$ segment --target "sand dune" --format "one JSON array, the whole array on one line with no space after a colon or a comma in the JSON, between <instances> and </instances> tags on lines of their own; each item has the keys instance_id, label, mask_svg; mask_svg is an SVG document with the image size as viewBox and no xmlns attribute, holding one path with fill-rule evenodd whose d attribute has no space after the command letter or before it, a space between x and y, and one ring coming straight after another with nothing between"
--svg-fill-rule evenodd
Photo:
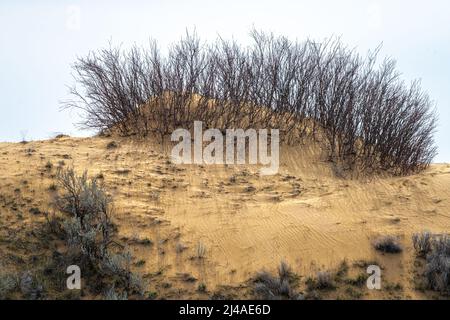
<instances>
[{"instance_id":1,"label":"sand dune","mask_svg":"<svg viewBox=\"0 0 450 320\"><path fill-rule=\"evenodd\" d=\"M424 230L441 233L450 231L450 214L448 210L450 195L450 164L435 164L423 173L407 177L380 177L362 180L344 180L334 176L330 163L324 161L319 149L311 145L300 147L286 147L282 149L280 173L273 176L259 176L257 166L216 166L174 165L160 146L145 142L132 142L126 139L98 137L81 139L65 137L64 138L18 144L0 143L0 237L0 255L6 268L15 268L11 255L18 255L24 259L30 255L29 250L17 250L5 239L26 237L36 224L43 223L44 217L32 210L51 211L53 192L48 190L55 178L45 167L49 160L55 166L73 166L79 172L87 169L90 176L102 174L107 189L114 197L115 220L118 224L119 236L131 249L138 259L146 261L137 269L153 280L152 285L168 298L197 297L192 292L198 283L203 283L212 291L223 286L239 288L260 269L274 270L282 259L289 263L296 272L305 276L312 275L317 271L335 269L345 260L351 264L363 261L375 261L382 266L386 283L401 283L403 290L399 295L403 298L426 298L426 293L414 289L414 256L411 241L412 233ZM372 243L380 235L397 235L405 250L399 255L384 255L374 250ZM365 290L364 298L389 297L389 292ZM105 147L112 139L120 145L113 150ZM151 240L152 245L143 245L145 239ZM194 259L201 254L203 259ZM175 283L169 287L166 282Z\"/></svg>"}]
</instances>

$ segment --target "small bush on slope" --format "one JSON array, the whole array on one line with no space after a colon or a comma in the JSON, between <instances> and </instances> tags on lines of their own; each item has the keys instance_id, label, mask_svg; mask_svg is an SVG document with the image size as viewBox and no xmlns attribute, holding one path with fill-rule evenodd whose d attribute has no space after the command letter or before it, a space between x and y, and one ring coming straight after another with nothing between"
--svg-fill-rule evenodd
<instances>
[{"instance_id":1,"label":"small bush on slope","mask_svg":"<svg viewBox=\"0 0 450 320\"><path fill-rule=\"evenodd\" d=\"M303 296L295 291L292 287L293 281L293 274L290 267L284 262L281 262L278 268L278 274L275 276L265 271L259 272L256 276L254 280L254 292L257 297L266 300L274 300L291 299L295 300L304 298Z\"/></svg>"},{"instance_id":2,"label":"small bush on slope","mask_svg":"<svg viewBox=\"0 0 450 320\"><path fill-rule=\"evenodd\" d=\"M426 261L425 276L429 289L430 288L436 291L446 294L450 294L450 237L446 236L442 236L433 241L432 251L427 255Z\"/></svg>"},{"instance_id":3,"label":"small bush on slope","mask_svg":"<svg viewBox=\"0 0 450 320\"><path fill-rule=\"evenodd\" d=\"M426 260L425 268L424 272L425 284L427 288L448 295L450 294L450 236L443 234L432 234L428 232L423 232L420 234L413 234L413 243L418 257L425 258Z\"/></svg>"},{"instance_id":4,"label":"small bush on slope","mask_svg":"<svg viewBox=\"0 0 450 320\"><path fill-rule=\"evenodd\" d=\"M18 285L18 281L16 277L14 275L5 273L1 273L0 276L0 300L2 300L10 298L11 293L15 291L17 289Z\"/></svg>"},{"instance_id":5,"label":"small bush on slope","mask_svg":"<svg viewBox=\"0 0 450 320\"><path fill-rule=\"evenodd\" d=\"M424 231L426 232L419 233L415 233L412 238L414 248L416 252L419 257L424 257L431 251L432 247L432 235L430 232Z\"/></svg>"},{"instance_id":6,"label":"small bush on slope","mask_svg":"<svg viewBox=\"0 0 450 320\"><path fill-rule=\"evenodd\" d=\"M374 244L375 249L382 252L389 253L400 253L403 249L399 242L398 243L398 239L392 236L385 236L377 239Z\"/></svg>"},{"instance_id":7,"label":"small bush on slope","mask_svg":"<svg viewBox=\"0 0 450 320\"><path fill-rule=\"evenodd\" d=\"M57 178L65 194L58 196L57 202L58 208L63 212L68 214L68 218L62 223L66 242L73 254L80 255L84 263L88 263L92 267L104 260L107 255L108 246L112 243L113 225L111 221L110 200L103 188L95 179L88 180L86 171L80 176L76 176L73 169L59 170Z\"/></svg>"},{"instance_id":8,"label":"small bush on slope","mask_svg":"<svg viewBox=\"0 0 450 320\"><path fill-rule=\"evenodd\" d=\"M68 259L78 262L83 269L89 272L93 279L98 276L107 277L115 286L125 291L118 296L127 297L132 294L142 295L144 291L144 284L142 279L131 271L132 256L127 250L117 253L112 250L112 245L118 245L113 239L115 227L111 219L111 198L107 196L103 186L96 178L88 179L85 171L81 176L77 176L72 168L59 170L57 177L63 194L59 195L56 201L57 207L68 217L61 222L61 227L53 229L62 230L65 241L69 249L69 255ZM111 290L107 291L102 291L111 293Z\"/></svg>"}]
</instances>

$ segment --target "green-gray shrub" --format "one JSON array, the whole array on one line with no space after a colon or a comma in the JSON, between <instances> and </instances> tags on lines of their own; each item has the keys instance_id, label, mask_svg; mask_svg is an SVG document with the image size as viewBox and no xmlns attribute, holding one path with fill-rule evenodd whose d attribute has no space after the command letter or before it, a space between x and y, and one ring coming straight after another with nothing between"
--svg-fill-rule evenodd
<instances>
[{"instance_id":1,"label":"green-gray shrub","mask_svg":"<svg viewBox=\"0 0 450 320\"><path fill-rule=\"evenodd\" d=\"M254 292L257 297L266 300L274 300L291 299L295 300L304 298L303 296L297 293L292 286L293 274L290 267L284 262L281 262L278 268L278 275L273 275L268 272L264 271L257 273L257 274L254 280Z\"/></svg>"},{"instance_id":2,"label":"green-gray shrub","mask_svg":"<svg viewBox=\"0 0 450 320\"><path fill-rule=\"evenodd\" d=\"M57 204L60 210L70 216L62 224L67 245L72 249L72 253L80 254L85 261L89 262L93 267L103 260L107 252L108 247L111 243L114 229L111 220L110 204L111 200L107 195L102 185L94 178L88 180L86 171L80 176L76 176L73 169L61 170L58 171L58 180L64 192L57 200Z\"/></svg>"},{"instance_id":3,"label":"green-gray shrub","mask_svg":"<svg viewBox=\"0 0 450 320\"><path fill-rule=\"evenodd\" d=\"M424 257L431 251L432 247L432 242L433 238L431 233L427 231L425 231L420 233L416 233L412 236L412 240L414 248L418 256L423 257Z\"/></svg>"},{"instance_id":4,"label":"green-gray shrub","mask_svg":"<svg viewBox=\"0 0 450 320\"><path fill-rule=\"evenodd\" d=\"M424 274L426 281L428 287L433 290L438 291L444 294L450 294L450 237L445 235L434 239L431 251L427 256L427 260Z\"/></svg>"},{"instance_id":5,"label":"green-gray shrub","mask_svg":"<svg viewBox=\"0 0 450 320\"><path fill-rule=\"evenodd\" d=\"M104 300L128 300L128 296L126 292L118 292L116 291L114 286L113 286L107 290L104 295Z\"/></svg>"},{"instance_id":6,"label":"green-gray shrub","mask_svg":"<svg viewBox=\"0 0 450 320\"><path fill-rule=\"evenodd\" d=\"M15 275L4 273L6 274L0 274L0 300L8 299L13 292L18 289L18 282L17 277L13 276Z\"/></svg>"}]
</instances>

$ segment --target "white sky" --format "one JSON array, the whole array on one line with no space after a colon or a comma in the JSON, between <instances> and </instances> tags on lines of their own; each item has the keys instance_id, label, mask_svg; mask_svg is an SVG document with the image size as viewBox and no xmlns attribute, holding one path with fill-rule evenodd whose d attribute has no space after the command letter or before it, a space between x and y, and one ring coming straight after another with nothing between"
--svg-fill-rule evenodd
<instances>
[{"instance_id":1,"label":"white sky","mask_svg":"<svg viewBox=\"0 0 450 320\"><path fill-rule=\"evenodd\" d=\"M86 135L90 133L77 130L73 123L78 120L76 112L59 111L60 101L68 97L66 85L72 85L70 65L77 57L107 45L110 39L115 44L126 46L134 43L145 44L150 37L155 38L163 47L176 40L188 29L196 28L198 34L204 39L214 39L218 33L225 37L232 37L244 43L248 40L248 32L251 26L302 40L307 37L318 40L333 36L340 36L343 41L363 54L383 42L382 56L390 56L396 59L405 80L422 79L422 86L435 101L440 118L439 129L436 137L439 153L435 162L450 162L450 127L445 123L450 123L450 2L443 0L415 1L385 0L371 1L333 0L325 1L243 0L213 1L209 0L173 1L111 1L54 0L28 1L1 0L0 8L0 141L18 141L25 133L26 139L41 139L50 137L54 132L62 132L74 135Z\"/></svg>"}]
</instances>

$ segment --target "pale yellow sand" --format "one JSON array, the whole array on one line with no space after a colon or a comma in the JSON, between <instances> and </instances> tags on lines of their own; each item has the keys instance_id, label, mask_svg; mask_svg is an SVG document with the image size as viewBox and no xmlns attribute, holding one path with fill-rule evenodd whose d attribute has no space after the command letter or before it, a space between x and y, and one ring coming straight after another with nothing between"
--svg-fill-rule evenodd
<instances>
[{"instance_id":1,"label":"pale yellow sand","mask_svg":"<svg viewBox=\"0 0 450 320\"><path fill-rule=\"evenodd\" d=\"M333 174L330 163L324 161L317 147L282 148L280 174L260 177L256 166L219 166L173 165L160 146L123 139L94 137L81 139L65 138L19 144L0 143L0 218L2 230L25 230L43 217L27 212L32 206L51 211L52 192L47 189L54 180L44 167L49 159L56 168L59 160L81 172L87 168L90 177L102 173L108 191L114 196L115 220L119 227L119 236L130 243L130 248L138 258L147 261L138 271L147 273L163 270L166 279L176 281L187 272L212 289L220 285L239 285L263 268L273 271L282 259L286 261L301 275L313 275L318 270L333 269L345 259L350 262L359 260L376 261L383 266L383 279L392 283L400 283L404 286L403 298L422 298L423 294L414 289L413 279L414 256L410 237L416 231L450 232L450 165L437 163L424 172L413 176L393 178L375 178L369 181L340 179ZM400 255L383 255L373 250L372 241L380 235L397 235L405 249ZM132 243L133 238L152 240L152 247ZM108 150L105 146L112 140L118 141L119 148ZM366 298L385 297L379 292L367 292ZM0 254L7 255L8 247L0 244ZM204 255L204 259L194 259L199 253ZM17 211L23 212L21 220L17 218Z\"/></svg>"}]
</instances>

